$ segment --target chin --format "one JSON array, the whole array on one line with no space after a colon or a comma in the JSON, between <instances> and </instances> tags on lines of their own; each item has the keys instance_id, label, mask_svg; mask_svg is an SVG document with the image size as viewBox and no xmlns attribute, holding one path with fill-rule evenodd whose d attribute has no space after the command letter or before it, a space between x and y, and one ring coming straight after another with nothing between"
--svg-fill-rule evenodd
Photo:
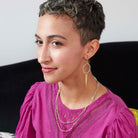
<instances>
[{"instance_id":1,"label":"chin","mask_svg":"<svg viewBox=\"0 0 138 138\"><path fill-rule=\"evenodd\" d=\"M59 82L59 80L58 80L53 77L48 77L44 75L44 79L46 83L51 84L53 84Z\"/></svg>"}]
</instances>

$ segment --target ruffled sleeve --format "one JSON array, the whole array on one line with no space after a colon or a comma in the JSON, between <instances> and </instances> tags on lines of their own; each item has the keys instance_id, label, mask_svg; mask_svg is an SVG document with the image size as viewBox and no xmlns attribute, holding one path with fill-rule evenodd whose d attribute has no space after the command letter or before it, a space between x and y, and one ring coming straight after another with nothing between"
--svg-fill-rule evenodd
<instances>
[{"instance_id":1,"label":"ruffled sleeve","mask_svg":"<svg viewBox=\"0 0 138 138\"><path fill-rule=\"evenodd\" d=\"M131 111L126 107L121 110L121 111L116 117L112 123L108 128L106 138L138 138L138 133L136 125L136 122L134 117Z\"/></svg>"},{"instance_id":2,"label":"ruffled sleeve","mask_svg":"<svg viewBox=\"0 0 138 138\"><path fill-rule=\"evenodd\" d=\"M22 105L20 111L20 119L17 126L15 136L15 138L34 138L35 136L35 132L33 128L32 121L32 106L33 98L35 91L39 84L38 82L36 83L32 86L28 92Z\"/></svg>"}]
</instances>

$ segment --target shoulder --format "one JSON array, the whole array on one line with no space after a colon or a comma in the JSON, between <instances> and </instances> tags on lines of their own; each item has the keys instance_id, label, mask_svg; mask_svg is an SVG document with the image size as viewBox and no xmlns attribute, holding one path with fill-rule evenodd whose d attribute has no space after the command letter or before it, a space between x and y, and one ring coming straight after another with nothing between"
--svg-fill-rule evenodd
<instances>
[{"instance_id":1,"label":"shoulder","mask_svg":"<svg viewBox=\"0 0 138 138\"><path fill-rule=\"evenodd\" d=\"M27 95L30 95L31 93L31 95L36 93L40 91L47 90L51 89L57 85L55 84L49 84L44 81L40 82L37 82L31 86L28 92L27 91Z\"/></svg>"},{"instance_id":2,"label":"shoulder","mask_svg":"<svg viewBox=\"0 0 138 138\"><path fill-rule=\"evenodd\" d=\"M121 97L120 97L112 92L108 89L108 93L106 101L107 100L109 100L111 111L114 110L116 111L114 111L115 115L115 116L121 112L124 108L128 109L127 105L126 104Z\"/></svg>"},{"instance_id":3,"label":"shoulder","mask_svg":"<svg viewBox=\"0 0 138 138\"><path fill-rule=\"evenodd\" d=\"M109 98L111 103L110 104L110 109L109 114L110 114L109 118L111 118L111 119L108 125L107 132L107 137L111 137L120 138L124 137L128 138L133 137L138 137L137 129L136 126L136 122L133 114L129 109L121 98L110 91L109 94Z\"/></svg>"},{"instance_id":4,"label":"shoulder","mask_svg":"<svg viewBox=\"0 0 138 138\"><path fill-rule=\"evenodd\" d=\"M121 115L121 113L125 112L126 115L126 113L129 114L134 115L132 113L127 106L121 97L120 97L109 90L108 91L107 101L108 99L109 101L108 105L109 103L109 109L111 110L108 110L110 115L110 112L112 116L112 120L114 120Z\"/></svg>"},{"instance_id":5,"label":"shoulder","mask_svg":"<svg viewBox=\"0 0 138 138\"><path fill-rule=\"evenodd\" d=\"M29 101L33 99L35 93L36 93L41 89L43 88L45 84L43 83L45 82L37 82L33 84L28 91L25 97L24 102L24 103L28 102L28 99Z\"/></svg>"},{"instance_id":6,"label":"shoulder","mask_svg":"<svg viewBox=\"0 0 138 138\"><path fill-rule=\"evenodd\" d=\"M107 131L107 138L109 137L110 138L110 137L119 138L125 137L126 138L138 138L138 134L137 130L136 123L135 119L131 111L126 107L125 107L123 108L122 108L116 116L109 125Z\"/></svg>"},{"instance_id":7,"label":"shoulder","mask_svg":"<svg viewBox=\"0 0 138 138\"><path fill-rule=\"evenodd\" d=\"M32 85L28 91L25 97L25 100L29 98L29 99L32 98L30 99L34 98L34 97L44 93L47 93L53 89L55 89L57 86L57 84L49 84L44 81L40 82L37 82Z\"/></svg>"},{"instance_id":8,"label":"shoulder","mask_svg":"<svg viewBox=\"0 0 138 138\"><path fill-rule=\"evenodd\" d=\"M44 81L42 82L37 82L31 86L26 95L23 103L21 107L21 109L26 107L24 106L31 106L35 98L35 97L42 96L43 96L44 93L48 93L52 88L52 87L56 85L54 84L49 84Z\"/></svg>"},{"instance_id":9,"label":"shoulder","mask_svg":"<svg viewBox=\"0 0 138 138\"><path fill-rule=\"evenodd\" d=\"M37 105L43 101L43 102L47 100L50 97L51 91L54 87L55 90L57 90L57 84L49 84L44 81L42 82L37 82L31 86L27 93L25 97L22 106L21 104L20 113L20 117L23 116L27 116L25 117L29 116L27 115L31 113L33 109L36 109L36 105Z\"/></svg>"},{"instance_id":10,"label":"shoulder","mask_svg":"<svg viewBox=\"0 0 138 138\"><path fill-rule=\"evenodd\" d=\"M20 137L22 136L26 137L28 135L33 135L34 133L32 122L32 109L33 101L35 93L36 93L40 90L39 89L44 87L43 85L45 84L42 82L36 82L35 84L31 86L25 97L24 101L20 109L20 119L17 126L16 131L16 137Z\"/></svg>"}]
</instances>

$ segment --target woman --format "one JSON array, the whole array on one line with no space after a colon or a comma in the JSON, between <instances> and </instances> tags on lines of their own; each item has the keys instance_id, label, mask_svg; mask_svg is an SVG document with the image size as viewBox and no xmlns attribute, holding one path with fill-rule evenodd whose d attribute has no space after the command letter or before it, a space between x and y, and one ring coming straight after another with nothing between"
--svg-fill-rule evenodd
<instances>
[{"instance_id":1,"label":"woman","mask_svg":"<svg viewBox=\"0 0 138 138\"><path fill-rule=\"evenodd\" d=\"M38 47L37 52L38 62L40 63L44 77L45 82L38 82L33 85L26 96L20 112L20 119L16 131L16 138L63 138L67 137L76 138L88 138L92 137L97 138L134 138L138 136L134 117L121 98L112 93L109 89L104 86L95 78L90 70L89 59L93 57L99 48L99 42L100 36L105 26L105 18L101 4L99 2L92 0L48 0L41 5L40 8L38 24L35 36Z\"/></svg>"}]
</instances>

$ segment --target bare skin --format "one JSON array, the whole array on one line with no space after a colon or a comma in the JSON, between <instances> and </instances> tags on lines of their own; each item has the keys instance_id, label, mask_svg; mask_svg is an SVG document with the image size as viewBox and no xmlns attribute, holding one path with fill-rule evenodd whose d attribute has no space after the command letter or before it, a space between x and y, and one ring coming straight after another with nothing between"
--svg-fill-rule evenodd
<instances>
[{"instance_id":1,"label":"bare skin","mask_svg":"<svg viewBox=\"0 0 138 138\"><path fill-rule=\"evenodd\" d=\"M36 34L36 39L38 42L38 46L37 53L38 61L41 65L43 67L47 68L51 68L54 70L50 72L43 72L44 78L47 83L55 83L59 82L61 86L61 88L60 97L62 102L67 108L72 109L79 109L84 107L90 103L91 98L93 95L97 85L97 83L93 76L91 72L88 75L88 84L86 88L85 85L85 76L82 70L84 64L88 63L88 60L96 53L99 48L99 41L95 39L89 42L84 46L81 44L79 32L75 29L74 28L74 24L72 20L67 16L66 15L60 16L45 14L45 15L40 17L38 23ZM99 83L99 87L96 95L94 99L95 100L99 98L101 96L106 93L106 89L103 85ZM87 66L86 68L86 72L88 70Z\"/></svg>"},{"instance_id":2,"label":"bare skin","mask_svg":"<svg viewBox=\"0 0 138 138\"><path fill-rule=\"evenodd\" d=\"M94 92L96 88L97 83L94 78L93 79L91 78L92 79L87 81L89 81L89 83L86 89L85 86L81 86L81 84L84 84L84 79L82 82L78 87L74 86L74 90L71 84L70 88L71 86L72 90L68 87L66 88L65 86L67 85L61 85L61 91L62 89L60 96L62 102L67 108L72 109L79 109L84 107L91 103L91 99L94 94ZM100 97L107 92L107 90L102 84L98 82L99 84L99 86L96 94L92 102L93 102L99 98ZM91 75L93 74L89 75L89 76L93 77L93 75ZM79 86L79 90L78 88Z\"/></svg>"}]
</instances>

